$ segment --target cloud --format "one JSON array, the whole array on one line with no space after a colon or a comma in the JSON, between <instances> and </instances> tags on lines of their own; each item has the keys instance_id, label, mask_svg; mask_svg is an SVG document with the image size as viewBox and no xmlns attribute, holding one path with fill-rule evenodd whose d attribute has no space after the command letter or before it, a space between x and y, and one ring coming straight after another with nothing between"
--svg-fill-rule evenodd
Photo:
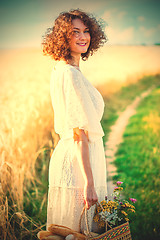
<instances>
[{"instance_id":1,"label":"cloud","mask_svg":"<svg viewBox=\"0 0 160 240\"><path fill-rule=\"evenodd\" d=\"M144 22L145 21L145 17L141 16L140 16L136 18L139 20L137 21Z\"/></svg>"},{"instance_id":2,"label":"cloud","mask_svg":"<svg viewBox=\"0 0 160 240\"><path fill-rule=\"evenodd\" d=\"M123 17L128 13L124 11L121 11L120 14L119 12L117 16L119 20L123 19Z\"/></svg>"},{"instance_id":3,"label":"cloud","mask_svg":"<svg viewBox=\"0 0 160 240\"><path fill-rule=\"evenodd\" d=\"M122 30L110 27L107 27L106 30L106 34L109 40L109 43L112 44L131 44L133 43L134 35L134 26L133 28L132 26Z\"/></svg>"},{"instance_id":4,"label":"cloud","mask_svg":"<svg viewBox=\"0 0 160 240\"><path fill-rule=\"evenodd\" d=\"M102 20L103 18L105 22L106 21L108 23L112 21L112 11L107 10L107 12L106 10L102 16Z\"/></svg>"},{"instance_id":5,"label":"cloud","mask_svg":"<svg viewBox=\"0 0 160 240\"><path fill-rule=\"evenodd\" d=\"M141 38L141 39L145 39L145 41L143 40L144 42L148 44L152 44L156 42L159 42L160 40L160 25L159 23L156 27L148 28L144 27L146 26L141 26L139 27L139 31Z\"/></svg>"},{"instance_id":6,"label":"cloud","mask_svg":"<svg viewBox=\"0 0 160 240\"><path fill-rule=\"evenodd\" d=\"M144 26L140 26L139 29L142 34L146 37L151 37L156 31L157 30L159 29L153 28L145 28Z\"/></svg>"},{"instance_id":7,"label":"cloud","mask_svg":"<svg viewBox=\"0 0 160 240\"><path fill-rule=\"evenodd\" d=\"M103 15L102 14L102 18L106 21L111 21L115 19L120 20L124 19L122 18L128 13L124 11L119 12L119 10L115 8L111 9L113 10L109 10L105 11Z\"/></svg>"}]
</instances>

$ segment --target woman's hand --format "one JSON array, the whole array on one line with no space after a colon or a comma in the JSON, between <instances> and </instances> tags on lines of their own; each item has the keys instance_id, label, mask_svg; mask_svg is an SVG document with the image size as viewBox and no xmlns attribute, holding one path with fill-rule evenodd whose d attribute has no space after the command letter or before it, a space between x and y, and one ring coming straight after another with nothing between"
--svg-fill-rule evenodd
<instances>
[{"instance_id":1,"label":"woman's hand","mask_svg":"<svg viewBox=\"0 0 160 240\"><path fill-rule=\"evenodd\" d=\"M93 185L88 185L87 183L84 187L84 198L87 209L88 209L98 201L98 199L97 194Z\"/></svg>"}]
</instances>

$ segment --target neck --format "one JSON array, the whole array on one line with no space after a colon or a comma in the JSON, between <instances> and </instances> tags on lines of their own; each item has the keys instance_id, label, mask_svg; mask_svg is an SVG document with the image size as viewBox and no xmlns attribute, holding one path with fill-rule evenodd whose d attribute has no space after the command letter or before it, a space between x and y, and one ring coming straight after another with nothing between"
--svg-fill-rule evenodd
<instances>
[{"instance_id":1,"label":"neck","mask_svg":"<svg viewBox=\"0 0 160 240\"><path fill-rule=\"evenodd\" d=\"M74 56L72 53L72 58L71 59L66 61L66 60L62 58L61 61L62 61L78 68L79 68L80 56Z\"/></svg>"},{"instance_id":2,"label":"neck","mask_svg":"<svg viewBox=\"0 0 160 240\"><path fill-rule=\"evenodd\" d=\"M69 62L70 64L74 66L79 67L80 57L80 55L76 55L72 54L72 58Z\"/></svg>"}]
</instances>

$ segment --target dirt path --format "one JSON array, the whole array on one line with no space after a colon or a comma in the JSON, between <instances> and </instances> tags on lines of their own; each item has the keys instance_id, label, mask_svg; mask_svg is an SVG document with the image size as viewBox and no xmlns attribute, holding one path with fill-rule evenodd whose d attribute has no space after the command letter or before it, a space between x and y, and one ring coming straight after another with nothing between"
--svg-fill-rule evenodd
<instances>
[{"instance_id":1,"label":"dirt path","mask_svg":"<svg viewBox=\"0 0 160 240\"><path fill-rule=\"evenodd\" d=\"M136 109L141 100L147 96L148 96L154 87L151 88L144 92L139 96L135 98L135 99L120 115L115 124L111 127L111 131L107 142L106 143L106 152L107 172L107 184L108 196L110 196L113 192L115 185L113 184L112 177L116 174L117 170L114 164L115 157L115 153L117 152L119 144L123 141L123 134L130 118L132 116L136 113Z\"/></svg>"}]
</instances>

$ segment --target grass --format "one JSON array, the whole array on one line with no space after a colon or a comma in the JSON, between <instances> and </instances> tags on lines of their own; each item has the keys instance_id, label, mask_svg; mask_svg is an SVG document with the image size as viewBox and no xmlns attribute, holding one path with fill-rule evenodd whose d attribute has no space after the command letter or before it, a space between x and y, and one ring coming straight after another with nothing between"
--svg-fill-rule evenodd
<instances>
[{"instance_id":1,"label":"grass","mask_svg":"<svg viewBox=\"0 0 160 240\"><path fill-rule=\"evenodd\" d=\"M159 106L160 98L160 88L157 86L148 97L145 98L140 104L135 115L131 118L123 137L124 137L124 141L120 146L116 155L116 159L115 163L118 170L118 175L114 178L124 182L125 182L125 189L126 195L137 199L136 208L136 216L131 219L131 229L134 240L139 240L143 239L147 240L156 239L160 239L159 219L160 213L160 191L159 193L160 185L160 171L159 173L160 165L160 152L159 148L160 144L160 110Z\"/></svg>"},{"instance_id":2,"label":"grass","mask_svg":"<svg viewBox=\"0 0 160 240\"><path fill-rule=\"evenodd\" d=\"M119 91L112 95L107 98L106 96L105 99L105 108L104 115L102 120L102 124L103 128L105 131L105 141L106 141L109 135L110 129L113 124L114 124L118 117L120 112L121 112L134 100L136 96L138 96L144 91L148 89L152 86L156 86L159 85L160 79L160 75L155 75L157 76L147 76L142 78L142 79L135 83L133 83L127 86L122 87Z\"/></svg>"}]
</instances>

